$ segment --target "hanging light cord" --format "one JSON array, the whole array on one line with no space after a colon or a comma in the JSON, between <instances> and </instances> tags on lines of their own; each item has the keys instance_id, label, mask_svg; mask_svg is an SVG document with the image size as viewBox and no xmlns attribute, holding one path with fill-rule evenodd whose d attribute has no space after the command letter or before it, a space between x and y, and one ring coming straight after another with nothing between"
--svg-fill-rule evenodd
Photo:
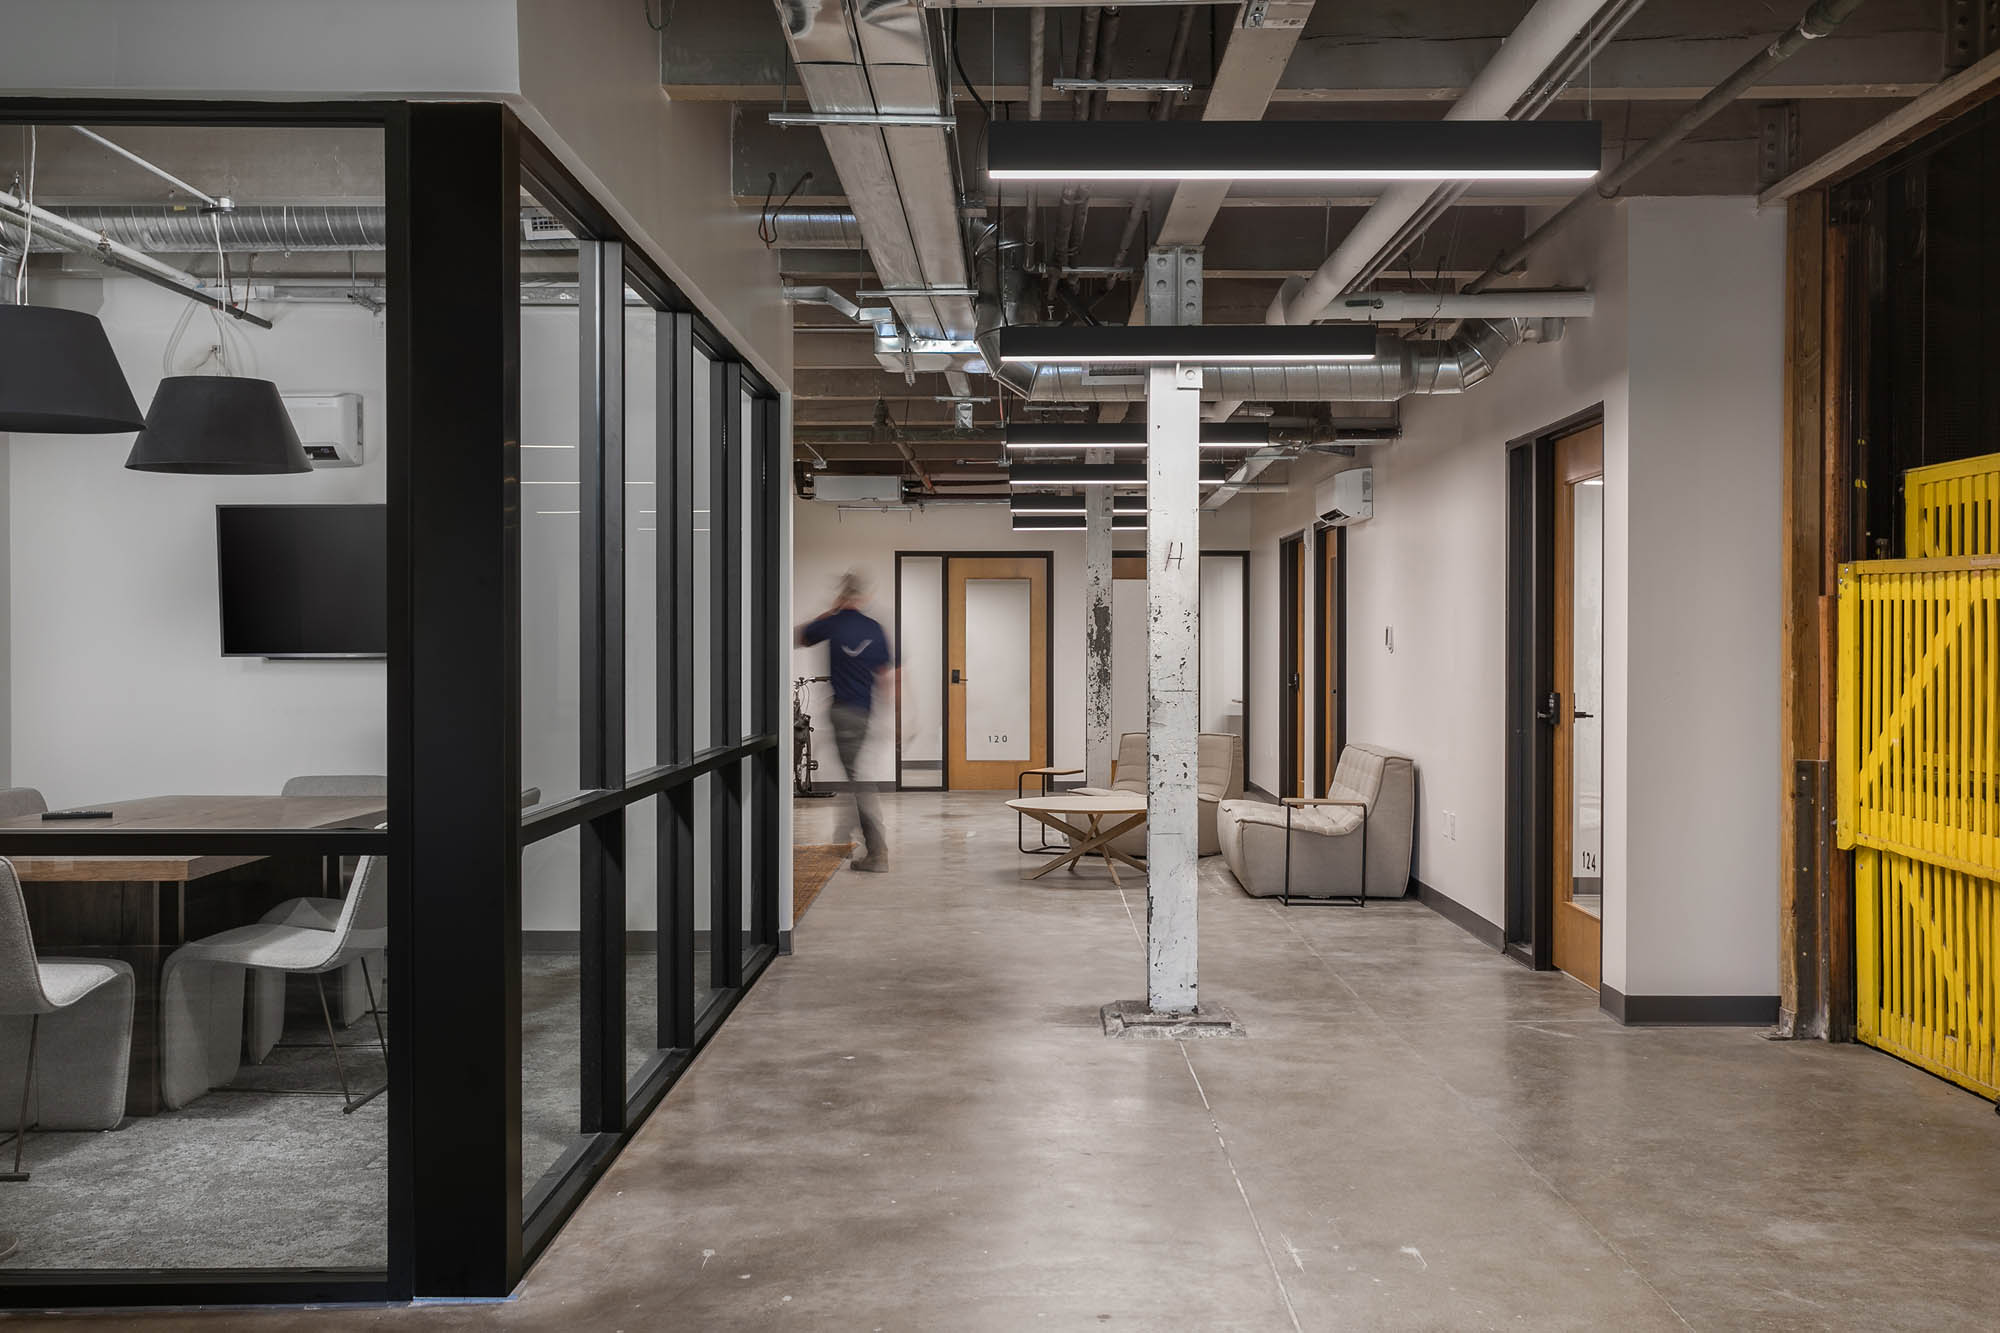
<instances>
[{"instance_id":1,"label":"hanging light cord","mask_svg":"<svg viewBox=\"0 0 2000 1333\"><path fill-rule=\"evenodd\" d=\"M20 260L16 270L14 301L16 305L25 304L25 284L28 260L31 249L35 219L34 210L37 144L36 126L28 126L27 176L23 201L26 205Z\"/></svg>"}]
</instances>

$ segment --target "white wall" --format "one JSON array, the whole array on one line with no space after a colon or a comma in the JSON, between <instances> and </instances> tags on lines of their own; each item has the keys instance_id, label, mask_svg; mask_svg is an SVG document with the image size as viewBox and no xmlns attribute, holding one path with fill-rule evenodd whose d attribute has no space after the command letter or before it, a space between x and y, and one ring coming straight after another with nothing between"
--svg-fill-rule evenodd
<instances>
[{"instance_id":1,"label":"white wall","mask_svg":"<svg viewBox=\"0 0 2000 1333\"><path fill-rule=\"evenodd\" d=\"M174 793L275 793L287 777L304 773L386 772L386 667L382 662L270 661L220 656L214 509L219 503L381 503L384 499L384 322L355 306L293 305L272 309L273 330L243 332L256 354L255 372L287 389L353 390L363 394L367 455L364 467L255 478L134 473L122 467L133 436L12 436L7 445L12 763L13 781L41 788L53 806ZM36 299L98 312L140 405L149 403L160 376L163 350L188 302L135 279L37 284ZM183 346L197 355L213 338L206 313L197 315Z\"/></svg>"},{"instance_id":2,"label":"white wall","mask_svg":"<svg viewBox=\"0 0 2000 1333\"><path fill-rule=\"evenodd\" d=\"M1313 482L1357 465L1373 467L1374 518L1349 528L1347 582L1348 738L1390 746L1415 757L1419 770L1419 806L1414 875L1492 922L1503 918L1506 442L1603 402L1608 440L1622 437L1624 417L1625 227L1622 210L1608 207L1580 226L1530 275L1533 283L1586 283L1597 292L1597 318L1573 322L1562 342L1514 349L1490 379L1465 395L1414 396L1403 403L1404 437L1392 444L1293 470L1289 494L1248 496L1254 512L1250 778L1267 791L1278 785L1279 539L1311 524ZM1446 810L1456 813L1457 838L1445 837ZM1393 629L1393 652L1384 643L1384 629Z\"/></svg>"},{"instance_id":3,"label":"white wall","mask_svg":"<svg viewBox=\"0 0 2000 1333\"><path fill-rule=\"evenodd\" d=\"M1602 403L1605 429L1604 984L1631 996L1776 993L1776 836L1778 552L1783 215L1760 215L1743 199L1635 199L1595 211L1539 256L1524 285L1589 285L1598 309L1553 346L1515 348L1491 379L1467 394L1406 399L1402 440L1294 471L1288 495L1254 497L1251 781L1270 789L1277 779L1278 540L1309 525L1313 481L1363 463L1374 467L1374 517L1349 529L1348 604L1348 736L1409 752L1420 766L1415 875L1492 923L1504 920L1505 444ZM1456 814L1457 837L1446 837L1445 811Z\"/></svg>"},{"instance_id":4,"label":"white wall","mask_svg":"<svg viewBox=\"0 0 2000 1333\"><path fill-rule=\"evenodd\" d=\"M868 611L895 633L894 583L896 551L1053 551L1051 652L1054 680L1050 705L1056 740L1051 762L1062 767L1082 767L1083 537L1082 532L1014 531L1005 505L942 505L906 512L843 510L830 503L794 500L793 619L800 622L820 613L830 602L840 575L854 569L871 583L875 601ZM1247 513L1225 512L1203 515L1202 544L1205 549L1239 549L1248 544ZM858 766L863 781L894 781L894 740L889 727L877 726ZM846 779L822 719L828 696L825 685L815 686L808 705L816 718L816 744L823 782ZM795 648L788 678L826 674L825 647ZM1121 534L1120 549L1139 549L1138 533Z\"/></svg>"},{"instance_id":5,"label":"white wall","mask_svg":"<svg viewBox=\"0 0 2000 1333\"><path fill-rule=\"evenodd\" d=\"M1636 199L1631 214L1631 412L1625 588L1627 700L1615 715L1627 720L1625 985L1625 994L1770 995L1778 988L1778 882L1779 662L1783 343L1784 213L1741 198Z\"/></svg>"}]
</instances>

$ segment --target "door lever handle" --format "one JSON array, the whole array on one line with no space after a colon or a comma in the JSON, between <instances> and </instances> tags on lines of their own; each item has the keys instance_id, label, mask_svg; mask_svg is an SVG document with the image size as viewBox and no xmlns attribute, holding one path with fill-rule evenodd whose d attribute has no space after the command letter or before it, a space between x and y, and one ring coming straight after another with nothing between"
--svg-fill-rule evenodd
<instances>
[{"instance_id":1,"label":"door lever handle","mask_svg":"<svg viewBox=\"0 0 2000 1333\"><path fill-rule=\"evenodd\" d=\"M1572 716L1576 719L1590 719L1594 717L1593 713L1581 710L1574 710Z\"/></svg>"}]
</instances>

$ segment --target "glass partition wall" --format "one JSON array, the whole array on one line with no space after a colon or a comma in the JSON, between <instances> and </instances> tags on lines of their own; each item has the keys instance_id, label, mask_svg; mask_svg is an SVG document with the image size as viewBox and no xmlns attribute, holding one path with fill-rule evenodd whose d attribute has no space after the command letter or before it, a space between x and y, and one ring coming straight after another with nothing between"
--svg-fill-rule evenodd
<instances>
[{"instance_id":1,"label":"glass partition wall","mask_svg":"<svg viewBox=\"0 0 2000 1333\"><path fill-rule=\"evenodd\" d=\"M25 1180L0 1177L0 1229L19 1238L0 1268L0 1308L502 1296L777 951L780 451L776 395L587 193L498 104L176 105L0 101L0 178L32 177L49 214L131 239L139 258L78 242L0 201L0 274L25 252L25 300L97 316L142 411L174 374L270 380L317 465L268 475L167 474L125 467L134 436L4 432L8 667L0 773L0 808L0 897L21 901L33 939L0 938L0 967L73 959L103 975L81 1020L0 1013L0 1173L22 1149ZM201 171L225 173L235 204L209 213L68 127L82 124L199 187ZM320 643L280 642L298 623L254 616L258 596L298 609L359 605L376 619ZM242 217L304 206L332 248L274 251ZM257 950L283 936L328 945L327 968L290 972ZM110 810L110 818L42 822L42 804ZM162 253L178 215L207 242ZM122 232L112 213L159 212Z\"/></svg>"}]
</instances>

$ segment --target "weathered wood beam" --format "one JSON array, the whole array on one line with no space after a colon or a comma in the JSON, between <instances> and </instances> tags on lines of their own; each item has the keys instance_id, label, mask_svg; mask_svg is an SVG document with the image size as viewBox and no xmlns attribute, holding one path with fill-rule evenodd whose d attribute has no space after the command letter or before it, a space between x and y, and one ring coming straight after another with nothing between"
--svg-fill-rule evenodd
<instances>
[{"instance_id":1,"label":"weathered wood beam","mask_svg":"<svg viewBox=\"0 0 2000 1333\"><path fill-rule=\"evenodd\" d=\"M1994 53L1883 117L1880 121L1806 163L1803 167L1763 191L1759 203L1770 204L1782 201L1804 190L1839 179L1889 155L2000 92L2000 52Z\"/></svg>"}]
</instances>

